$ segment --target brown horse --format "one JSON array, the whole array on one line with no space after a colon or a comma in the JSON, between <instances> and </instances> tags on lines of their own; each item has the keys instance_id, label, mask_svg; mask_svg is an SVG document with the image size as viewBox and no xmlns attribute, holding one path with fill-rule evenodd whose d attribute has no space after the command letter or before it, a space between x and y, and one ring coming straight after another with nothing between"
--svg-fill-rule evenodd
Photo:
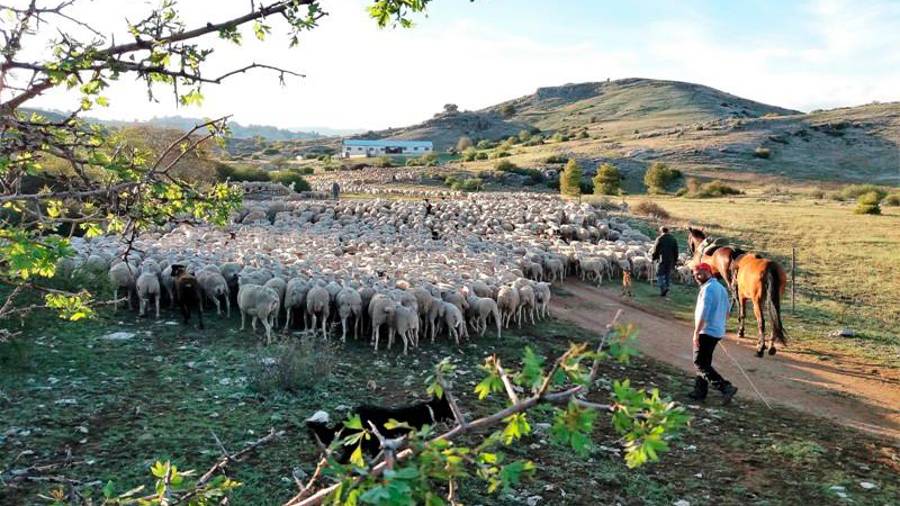
<instances>
[{"instance_id":1,"label":"brown horse","mask_svg":"<svg viewBox=\"0 0 900 506\"><path fill-rule=\"evenodd\" d=\"M702 262L710 265L718 276L726 283L739 305L739 337L744 338L745 331L746 301L752 301L758 327L759 341L757 348L757 356L762 357L766 349L764 305L772 321L773 330L769 355L776 354L775 340L786 343L786 337L780 315L780 302L786 286L786 273L775 261L764 258L757 253L747 253L740 249L729 246L715 246L710 243L702 229L689 227L688 249L692 260L692 267Z\"/></svg>"}]
</instances>

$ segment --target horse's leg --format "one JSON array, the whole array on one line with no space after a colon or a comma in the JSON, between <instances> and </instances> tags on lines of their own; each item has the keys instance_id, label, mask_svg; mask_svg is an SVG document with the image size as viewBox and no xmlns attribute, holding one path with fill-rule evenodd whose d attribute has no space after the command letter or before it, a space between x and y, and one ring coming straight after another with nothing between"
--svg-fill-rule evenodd
<instances>
[{"instance_id":1,"label":"horse's leg","mask_svg":"<svg viewBox=\"0 0 900 506\"><path fill-rule=\"evenodd\" d=\"M746 299L738 295L737 302L739 305L739 313L738 317L739 323L739 329L738 333L740 339L745 337L745 329L746 307Z\"/></svg>"},{"instance_id":2,"label":"horse's leg","mask_svg":"<svg viewBox=\"0 0 900 506\"><path fill-rule=\"evenodd\" d=\"M756 353L758 357L762 357L766 348L765 341L765 322L763 312L761 306L760 298L754 298L753 303L754 312L758 327L758 339L759 339Z\"/></svg>"}]
</instances>

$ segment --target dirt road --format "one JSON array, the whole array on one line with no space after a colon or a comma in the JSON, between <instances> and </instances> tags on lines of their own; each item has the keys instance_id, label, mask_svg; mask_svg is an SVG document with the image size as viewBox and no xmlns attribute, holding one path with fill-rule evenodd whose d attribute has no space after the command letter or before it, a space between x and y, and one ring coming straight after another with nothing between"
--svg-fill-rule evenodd
<instances>
[{"instance_id":1,"label":"dirt road","mask_svg":"<svg viewBox=\"0 0 900 506\"><path fill-rule=\"evenodd\" d=\"M819 360L781 349L775 357L756 358L755 353L755 338L740 340L733 334L724 342L728 352L743 368L756 386L772 405L782 404L869 432L900 439L900 386L895 378L874 378L858 368ZM602 330L617 309L623 309L623 323L635 323L640 330L638 340L641 352L648 356L672 364L693 374L690 336L693 328L686 323L649 309L643 309L621 298L610 289L600 289L578 282L568 282L563 288L573 296L553 297L551 305L553 315L589 330ZM730 359L718 349L714 360L715 368L739 388L738 398L748 399L756 397L750 385ZM711 402L715 402L715 394L711 394ZM676 397L684 393L673 393Z\"/></svg>"}]
</instances>

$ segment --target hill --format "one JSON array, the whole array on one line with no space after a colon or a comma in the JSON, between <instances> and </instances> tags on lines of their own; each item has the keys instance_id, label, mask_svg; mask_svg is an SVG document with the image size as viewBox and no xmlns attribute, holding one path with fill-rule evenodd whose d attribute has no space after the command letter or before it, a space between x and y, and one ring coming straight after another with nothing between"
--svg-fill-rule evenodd
<instances>
[{"instance_id":1,"label":"hill","mask_svg":"<svg viewBox=\"0 0 900 506\"><path fill-rule=\"evenodd\" d=\"M245 125L235 122L228 122L233 137L238 139L260 137L269 140L284 140L315 139L323 136L316 132L305 132L283 129L272 126L260 125ZM198 118L178 116L165 116L163 117L155 117L146 121L127 122L127 121L91 120L111 126L149 126L187 131L191 129L196 125L204 122L203 118Z\"/></svg>"}]
</instances>

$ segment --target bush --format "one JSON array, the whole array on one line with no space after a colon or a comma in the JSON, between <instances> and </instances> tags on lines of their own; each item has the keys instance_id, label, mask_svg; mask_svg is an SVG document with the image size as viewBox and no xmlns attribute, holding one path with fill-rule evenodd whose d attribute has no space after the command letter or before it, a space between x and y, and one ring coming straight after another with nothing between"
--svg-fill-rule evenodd
<instances>
[{"instance_id":1,"label":"bush","mask_svg":"<svg viewBox=\"0 0 900 506\"><path fill-rule=\"evenodd\" d=\"M478 156L478 151L473 147L468 147L462 152L461 156L462 160L467 162L476 160L477 154Z\"/></svg>"},{"instance_id":2,"label":"bush","mask_svg":"<svg viewBox=\"0 0 900 506\"><path fill-rule=\"evenodd\" d=\"M767 148L761 147L757 147L754 152L754 156L758 158L766 159L770 158L771 153L769 149Z\"/></svg>"},{"instance_id":3,"label":"bush","mask_svg":"<svg viewBox=\"0 0 900 506\"><path fill-rule=\"evenodd\" d=\"M670 217L669 213L663 208L657 204L649 200L644 200L631 207L631 210L634 214L662 219L669 219Z\"/></svg>"},{"instance_id":4,"label":"bush","mask_svg":"<svg viewBox=\"0 0 900 506\"><path fill-rule=\"evenodd\" d=\"M495 170L502 171L514 171L519 168L516 164L508 160L501 160L496 162L494 166Z\"/></svg>"},{"instance_id":5,"label":"bush","mask_svg":"<svg viewBox=\"0 0 900 506\"><path fill-rule=\"evenodd\" d=\"M516 113L516 109L513 104L509 103L501 107L500 113L504 118L508 118L512 116Z\"/></svg>"},{"instance_id":6,"label":"bush","mask_svg":"<svg viewBox=\"0 0 900 506\"><path fill-rule=\"evenodd\" d=\"M330 376L333 365L337 359L334 347L326 342L320 342L310 337L301 339L299 343L293 342L268 349L267 356L258 356L247 368L248 387L253 391L262 394L271 394L278 390L294 393L305 392Z\"/></svg>"},{"instance_id":7,"label":"bush","mask_svg":"<svg viewBox=\"0 0 900 506\"><path fill-rule=\"evenodd\" d=\"M531 138L531 134L529 131L525 130L521 130L518 135L518 138L519 142L523 143L527 143Z\"/></svg>"},{"instance_id":8,"label":"bush","mask_svg":"<svg viewBox=\"0 0 900 506\"><path fill-rule=\"evenodd\" d=\"M570 159L567 163L560 178L560 188L561 194L576 197L581 195L581 185L582 169L575 159Z\"/></svg>"},{"instance_id":9,"label":"bush","mask_svg":"<svg viewBox=\"0 0 900 506\"><path fill-rule=\"evenodd\" d=\"M564 156L559 154L551 155L544 159L544 163L553 164L558 164L565 163L569 160Z\"/></svg>"},{"instance_id":10,"label":"bush","mask_svg":"<svg viewBox=\"0 0 900 506\"><path fill-rule=\"evenodd\" d=\"M373 166L383 168L389 168L394 166L393 161L389 156L380 156L375 159L372 163Z\"/></svg>"},{"instance_id":11,"label":"bush","mask_svg":"<svg viewBox=\"0 0 900 506\"><path fill-rule=\"evenodd\" d=\"M481 151L475 155L475 159L478 160L485 160L489 159L489 156L487 152Z\"/></svg>"},{"instance_id":12,"label":"bush","mask_svg":"<svg viewBox=\"0 0 900 506\"><path fill-rule=\"evenodd\" d=\"M878 200L882 199L887 195L887 191L883 188L872 184L857 184L844 187L839 193L840 199L847 200L857 199L864 194L873 192L878 195Z\"/></svg>"},{"instance_id":13,"label":"bush","mask_svg":"<svg viewBox=\"0 0 900 506\"><path fill-rule=\"evenodd\" d=\"M726 184L721 181L717 180L703 184L699 184L695 179L691 179L688 184L687 192L682 195L692 198L716 198L731 195L738 195L743 193L742 191Z\"/></svg>"},{"instance_id":14,"label":"bush","mask_svg":"<svg viewBox=\"0 0 900 506\"><path fill-rule=\"evenodd\" d=\"M302 168L295 169L299 174L306 175L310 175L314 174L314 168L312 167L300 167Z\"/></svg>"},{"instance_id":15,"label":"bush","mask_svg":"<svg viewBox=\"0 0 900 506\"><path fill-rule=\"evenodd\" d=\"M293 188L295 192L307 191L311 190L311 186L301 174L291 171L279 171L270 173L270 180L277 183L280 183L286 186L293 184Z\"/></svg>"},{"instance_id":16,"label":"bush","mask_svg":"<svg viewBox=\"0 0 900 506\"><path fill-rule=\"evenodd\" d=\"M556 132L550 139L554 142L565 142L569 140L569 137L559 132Z\"/></svg>"},{"instance_id":17,"label":"bush","mask_svg":"<svg viewBox=\"0 0 900 506\"><path fill-rule=\"evenodd\" d=\"M649 192L654 193L665 193L667 188L678 179L681 175L680 171L669 168L666 164L658 162L654 162L647 170L644 177L644 182Z\"/></svg>"},{"instance_id":18,"label":"bush","mask_svg":"<svg viewBox=\"0 0 900 506\"><path fill-rule=\"evenodd\" d=\"M482 150L490 149L495 145L493 142L484 139L479 141L476 145L477 149Z\"/></svg>"},{"instance_id":19,"label":"bush","mask_svg":"<svg viewBox=\"0 0 900 506\"><path fill-rule=\"evenodd\" d=\"M253 166L237 165L230 165L220 163L216 165L216 176L220 181L229 180L233 182L256 181L270 181L269 173L264 170Z\"/></svg>"},{"instance_id":20,"label":"bush","mask_svg":"<svg viewBox=\"0 0 900 506\"><path fill-rule=\"evenodd\" d=\"M604 163L599 166L596 174L593 179L593 189L595 194L606 195L615 195L619 193L622 177L620 172L617 167L609 163Z\"/></svg>"},{"instance_id":21,"label":"bush","mask_svg":"<svg viewBox=\"0 0 900 506\"><path fill-rule=\"evenodd\" d=\"M881 205L887 206L894 207L900 206L900 193L894 193L896 194L889 195L882 200Z\"/></svg>"},{"instance_id":22,"label":"bush","mask_svg":"<svg viewBox=\"0 0 900 506\"><path fill-rule=\"evenodd\" d=\"M471 138L467 136L461 136L458 140L456 144L456 148L457 152L462 152L469 148L475 146Z\"/></svg>"},{"instance_id":23,"label":"bush","mask_svg":"<svg viewBox=\"0 0 900 506\"><path fill-rule=\"evenodd\" d=\"M479 178L471 178L461 179L454 176L448 176L445 180L445 184L451 189L455 191L459 191L472 192L481 190L483 185L483 179Z\"/></svg>"},{"instance_id":24,"label":"bush","mask_svg":"<svg viewBox=\"0 0 900 506\"><path fill-rule=\"evenodd\" d=\"M860 195L857 200L857 208L853 211L857 214L881 215L881 211L879 203L883 197L882 195L875 191L871 191Z\"/></svg>"},{"instance_id":25,"label":"bush","mask_svg":"<svg viewBox=\"0 0 900 506\"><path fill-rule=\"evenodd\" d=\"M507 151L503 150L498 150L500 151L495 151L491 153L490 158L495 159L503 158L511 156L511 153Z\"/></svg>"},{"instance_id":26,"label":"bush","mask_svg":"<svg viewBox=\"0 0 900 506\"><path fill-rule=\"evenodd\" d=\"M814 189L816 190L811 190L809 193L809 197L816 200L821 200L825 198L825 193L823 190L819 189Z\"/></svg>"},{"instance_id":27,"label":"bush","mask_svg":"<svg viewBox=\"0 0 900 506\"><path fill-rule=\"evenodd\" d=\"M268 156L280 154L280 150L276 148L272 147L271 147L264 149L262 152L263 155L268 155Z\"/></svg>"}]
</instances>

